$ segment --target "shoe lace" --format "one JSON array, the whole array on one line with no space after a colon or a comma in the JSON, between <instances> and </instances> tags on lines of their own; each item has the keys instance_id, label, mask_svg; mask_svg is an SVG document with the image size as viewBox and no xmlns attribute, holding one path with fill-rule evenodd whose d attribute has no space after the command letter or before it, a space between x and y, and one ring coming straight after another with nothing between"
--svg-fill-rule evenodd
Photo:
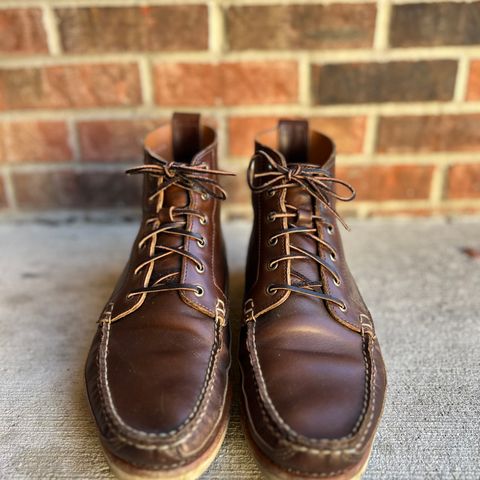
<instances>
[{"instance_id":1,"label":"shoe lace","mask_svg":"<svg viewBox=\"0 0 480 480\"><path fill-rule=\"evenodd\" d=\"M151 230L138 243L138 248L143 248L148 241L152 242L149 257L146 261L137 266L134 272L135 276L145 268L153 268L154 264L171 255L177 255L192 262L199 273L205 271L205 266L201 258L185 250L182 245L177 247L156 244L158 235L162 234L175 235L196 240L198 247L203 248L206 244L206 239L201 235L186 228L189 217L198 217L201 224L205 225L209 220L201 211L186 207L177 207L173 206L169 208L169 219L167 223L161 221L158 215L146 219L145 223L151 226ZM146 174L160 179L156 191L147 199L151 202L164 194L169 187L176 186L186 191L199 192L204 200L210 197L220 200L226 200L226 192L219 184L217 180L211 179L208 175L229 176L235 174L225 171L209 169L204 165L192 166L176 162L165 162L156 164L148 164L127 170L127 174ZM180 270L171 270L164 273L150 285L130 292L128 297L158 292L179 290L192 291L195 295L201 297L204 293L203 286L173 281L181 275Z\"/></svg>"},{"instance_id":2,"label":"shoe lace","mask_svg":"<svg viewBox=\"0 0 480 480\"><path fill-rule=\"evenodd\" d=\"M333 177L328 171L312 164L289 164L285 166L276 161L266 151L259 151L252 159L249 166L248 182L252 191L256 193L266 193L272 197L277 192L299 187L305 190L320 203L349 231L348 226L331 204L331 198L347 202L355 199L355 190L349 183L341 179ZM285 210L280 212L272 211L267 216L267 221L273 222L277 219L287 219L287 228L281 230L268 238L267 242L269 246L274 246L280 237L287 237L287 242L291 235L303 234L318 243L320 249L325 249L329 253L332 260L336 261L337 253L334 247L326 241L318 236L314 221L327 225L328 234L332 234L335 226L321 215L312 214L312 226L300 226L295 224L299 212L297 206L285 203ZM267 293L274 295L278 290L288 290L297 293L318 298L338 305L342 311L346 311L346 305L341 299L327 294L320 290L323 285L318 281L312 281L292 270L292 274L300 281L295 283L283 284L270 284L267 288ZM290 253L281 256L272 260L267 267L271 270L275 270L281 262L296 260L312 260L328 271L337 287L342 283L338 270L323 260L321 256L317 255L290 243ZM268 170L254 173L255 162L266 159L268 163ZM335 191L336 184L346 188L348 194L343 196ZM262 180L259 184L255 185L255 180Z\"/></svg>"}]
</instances>

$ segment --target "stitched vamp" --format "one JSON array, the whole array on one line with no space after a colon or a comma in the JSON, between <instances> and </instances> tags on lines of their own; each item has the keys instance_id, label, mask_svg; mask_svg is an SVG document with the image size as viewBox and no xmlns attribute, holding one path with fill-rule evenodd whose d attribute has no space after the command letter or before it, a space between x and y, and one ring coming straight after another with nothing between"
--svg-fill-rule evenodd
<instances>
[{"instance_id":1,"label":"stitched vamp","mask_svg":"<svg viewBox=\"0 0 480 480\"><path fill-rule=\"evenodd\" d=\"M218 397L219 374L219 354L221 347L221 326L217 325L215 335L216 339L212 349L207 373L202 390L190 415L177 429L163 433L151 433L143 432L133 428L125 423L115 410L114 403L106 383L106 350L108 346L109 333L111 324L106 322L101 325L96 351L92 348L90 356L95 355L95 373L96 381L92 382L92 366L87 364L87 379L91 405L102 435L102 441L111 452L133 464L150 468L161 468L163 463L167 469L191 461L203 452L217 432L221 418L224 404Z\"/></svg>"},{"instance_id":2,"label":"stitched vamp","mask_svg":"<svg viewBox=\"0 0 480 480\"><path fill-rule=\"evenodd\" d=\"M250 363L253 373L252 377L255 385L256 401L262 412L262 416L267 428L277 444L275 448L278 453L278 448L317 455L322 454L328 455L334 452L342 452L349 457L358 457L362 455L369 443L375 429L375 417L377 412L376 391L375 386L377 370L373 354L373 347L371 337L363 336L363 343L366 371L366 385L364 407L354 427L349 435L336 439L315 439L306 437L296 432L281 418L270 397L265 383L254 344L254 322L248 324L248 346Z\"/></svg>"}]
</instances>

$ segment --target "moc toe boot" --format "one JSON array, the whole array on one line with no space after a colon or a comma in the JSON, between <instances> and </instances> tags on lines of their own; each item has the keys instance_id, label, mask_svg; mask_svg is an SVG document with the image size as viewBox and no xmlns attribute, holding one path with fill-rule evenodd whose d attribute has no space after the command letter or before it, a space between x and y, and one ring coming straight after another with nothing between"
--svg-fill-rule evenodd
<instances>
[{"instance_id":1,"label":"moc toe boot","mask_svg":"<svg viewBox=\"0 0 480 480\"><path fill-rule=\"evenodd\" d=\"M240 344L240 357L243 385L242 409L244 429L254 455L266 477L285 480L322 478L341 480L359 478L366 467L383 405L386 386L385 368L372 320L345 261L339 229L343 222L335 209L336 200L352 200L355 192L349 184L335 177L335 146L327 136L309 129L307 121L282 120L278 127L257 137L255 152L249 167L248 178L252 193L254 220L247 261L244 315Z\"/></svg>"},{"instance_id":2,"label":"moc toe boot","mask_svg":"<svg viewBox=\"0 0 480 480\"><path fill-rule=\"evenodd\" d=\"M230 366L227 285L227 270L220 224L220 200L225 199L225 192L218 183L219 176L228 174L217 169L217 144L214 129L201 125L197 114L174 114L172 122L150 133L145 140L145 163L127 173L144 175L143 216L128 262L101 316L87 360L85 371L87 393L102 445L113 472L120 478L197 479L213 460L221 445L227 427L230 399L228 375Z\"/></svg>"}]
</instances>

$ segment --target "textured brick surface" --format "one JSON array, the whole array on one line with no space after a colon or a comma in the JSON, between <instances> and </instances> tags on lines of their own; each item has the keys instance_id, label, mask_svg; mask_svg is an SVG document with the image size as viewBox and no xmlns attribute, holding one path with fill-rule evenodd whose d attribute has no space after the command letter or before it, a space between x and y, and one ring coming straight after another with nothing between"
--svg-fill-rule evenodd
<instances>
[{"instance_id":1,"label":"textured brick surface","mask_svg":"<svg viewBox=\"0 0 480 480\"><path fill-rule=\"evenodd\" d=\"M156 93L156 102L161 105L223 105L291 103L297 101L298 91L297 63L288 61L279 61L275 62L230 62L217 65L189 63L165 63L156 65L154 69Z\"/></svg>"},{"instance_id":2,"label":"textured brick surface","mask_svg":"<svg viewBox=\"0 0 480 480\"><path fill-rule=\"evenodd\" d=\"M314 101L318 104L367 103L386 102L439 101L451 100L453 95L457 68L457 62L449 60L432 61L373 63L342 64L314 65L312 69L312 80Z\"/></svg>"},{"instance_id":3,"label":"textured brick surface","mask_svg":"<svg viewBox=\"0 0 480 480\"><path fill-rule=\"evenodd\" d=\"M135 105L140 102L140 91L138 69L134 64L93 64L89 65L76 65L6 69L0 70L0 110L31 108L67 108Z\"/></svg>"},{"instance_id":4,"label":"textured brick surface","mask_svg":"<svg viewBox=\"0 0 480 480\"><path fill-rule=\"evenodd\" d=\"M42 22L42 13L40 9L36 8L29 9L25 8L11 9L0 10L0 52L16 54L27 54L43 53L48 51L46 35Z\"/></svg>"},{"instance_id":5,"label":"textured brick surface","mask_svg":"<svg viewBox=\"0 0 480 480\"><path fill-rule=\"evenodd\" d=\"M61 121L14 121L12 122L0 122L0 163L27 163L50 162L58 162L67 161L72 159L72 153L68 138L68 131L65 122Z\"/></svg>"},{"instance_id":6,"label":"textured brick surface","mask_svg":"<svg viewBox=\"0 0 480 480\"><path fill-rule=\"evenodd\" d=\"M248 0L142 1L0 0L0 178L4 178L9 200L19 197L19 209L115 206L115 195L129 195L128 178L114 173L142 160L142 143L146 134L170 118L172 111L201 111L204 122L218 126L220 168L235 170L239 177L224 180L231 197L224 207L227 216L248 214L250 197L245 181L245 167L253 149L253 138L259 131L274 127L279 118L308 118L312 128L326 133L336 142L341 173L354 178L362 202L339 206L342 214L368 216L411 212L416 215L480 212L480 199L470 181L462 180L462 193L448 193L459 171L473 172L480 163L480 41L480 0L391 0L387 6L383 0ZM106 181L116 175L121 188ZM5 205L4 191L0 185L0 206Z\"/></svg>"},{"instance_id":7,"label":"textured brick surface","mask_svg":"<svg viewBox=\"0 0 480 480\"><path fill-rule=\"evenodd\" d=\"M372 45L375 27L376 7L371 4L348 5L335 4L331 5L292 5L244 6L232 7L227 10L226 19L229 47L234 50L257 49L306 49L329 48L357 48L368 47Z\"/></svg>"},{"instance_id":8,"label":"textured brick surface","mask_svg":"<svg viewBox=\"0 0 480 480\"><path fill-rule=\"evenodd\" d=\"M139 205L140 193L140 179L130 177L121 172L112 172L84 171L78 172L66 170L47 172L16 172L11 176L15 187L17 203L20 207L37 209L48 208L101 208Z\"/></svg>"},{"instance_id":9,"label":"textured brick surface","mask_svg":"<svg viewBox=\"0 0 480 480\"><path fill-rule=\"evenodd\" d=\"M469 75L468 82L467 99L474 101L480 101L480 60L476 60L471 62L470 70Z\"/></svg>"},{"instance_id":10,"label":"textured brick surface","mask_svg":"<svg viewBox=\"0 0 480 480\"><path fill-rule=\"evenodd\" d=\"M405 116L381 117L379 125L379 134L377 150L382 153L408 153L419 152L480 151L480 114L464 114L466 115L422 116Z\"/></svg>"},{"instance_id":11,"label":"textured brick surface","mask_svg":"<svg viewBox=\"0 0 480 480\"><path fill-rule=\"evenodd\" d=\"M460 164L451 167L449 170L447 192L449 198L455 199L476 198L480 198L480 164Z\"/></svg>"},{"instance_id":12,"label":"textured brick surface","mask_svg":"<svg viewBox=\"0 0 480 480\"><path fill-rule=\"evenodd\" d=\"M308 119L311 127L332 137L336 143L339 153L346 154L360 153L362 151L366 122L364 117L316 117ZM228 122L229 140L229 153L236 156L250 156L253 151L253 143L255 135L264 130L273 128L277 125L278 118L274 117L231 117Z\"/></svg>"},{"instance_id":13,"label":"textured brick surface","mask_svg":"<svg viewBox=\"0 0 480 480\"><path fill-rule=\"evenodd\" d=\"M62 43L64 50L73 53L113 51L153 51L158 50L167 51L200 50L208 48L208 32L207 9L205 5L166 5L168 6L120 7L109 7L63 8L56 10Z\"/></svg>"},{"instance_id":14,"label":"textured brick surface","mask_svg":"<svg viewBox=\"0 0 480 480\"><path fill-rule=\"evenodd\" d=\"M337 170L336 175L352 184L357 192L357 197L358 201L413 200L425 199L429 196L432 177L434 169L432 166L408 166L404 165L388 166L375 166L358 167L354 166L344 167L340 166Z\"/></svg>"},{"instance_id":15,"label":"textured brick surface","mask_svg":"<svg viewBox=\"0 0 480 480\"><path fill-rule=\"evenodd\" d=\"M78 123L78 134L81 151L81 157L83 161L96 162L141 162L142 158L142 147L144 138L147 133L159 126L160 122L157 120L103 120L99 121L87 121Z\"/></svg>"},{"instance_id":16,"label":"textured brick surface","mask_svg":"<svg viewBox=\"0 0 480 480\"><path fill-rule=\"evenodd\" d=\"M399 47L448 45L471 45L480 43L480 2L471 2L423 3L400 5L394 5L392 14L390 42L392 46Z\"/></svg>"}]
</instances>

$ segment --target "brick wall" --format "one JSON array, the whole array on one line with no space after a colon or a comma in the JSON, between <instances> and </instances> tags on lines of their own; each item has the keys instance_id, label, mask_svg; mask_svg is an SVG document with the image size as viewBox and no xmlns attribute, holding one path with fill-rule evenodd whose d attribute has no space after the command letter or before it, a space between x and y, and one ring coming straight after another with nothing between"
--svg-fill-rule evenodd
<instances>
[{"instance_id":1,"label":"brick wall","mask_svg":"<svg viewBox=\"0 0 480 480\"><path fill-rule=\"evenodd\" d=\"M345 207L347 212L364 216L412 213L419 215L480 212L480 2L388 0L273 1L269 0L224 1L44 0L0 0L0 205L4 210L77 207L96 208L136 204L138 182L121 174L126 167L141 160L141 138L175 109L199 110L219 127L222 166L240 174L227 184L231 194L227 206L230 216L250 213L244 173L255 132L274 124L278 116L307 116L314 126L334 136L339 150L339 174L356 185L359 201Z\"/></svg>"}]
</instances>

